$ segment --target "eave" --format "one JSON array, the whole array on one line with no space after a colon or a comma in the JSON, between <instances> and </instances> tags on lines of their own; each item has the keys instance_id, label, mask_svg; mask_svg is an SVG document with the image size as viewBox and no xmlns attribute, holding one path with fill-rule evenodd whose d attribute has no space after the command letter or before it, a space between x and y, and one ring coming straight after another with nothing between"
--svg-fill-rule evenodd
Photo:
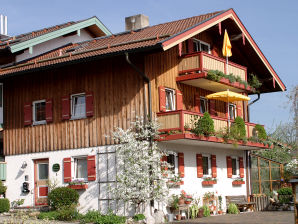
<instances>
[{"instance_id":1,"label":"eave","mask_svg":"<svg viewBox=\"0 0 298 224\"><path fill-rule=\"evenodd\" d=\"M94 17L91 18L83 21L72 25L52 32L33 38L26 41L15 44L10 46L10 49L12 53L13 53L32 47L36 45L50 40L67 34L73 32L95 25L106 35L110 35L112 34L98 18Z\"/></svg>"}]
</instances>

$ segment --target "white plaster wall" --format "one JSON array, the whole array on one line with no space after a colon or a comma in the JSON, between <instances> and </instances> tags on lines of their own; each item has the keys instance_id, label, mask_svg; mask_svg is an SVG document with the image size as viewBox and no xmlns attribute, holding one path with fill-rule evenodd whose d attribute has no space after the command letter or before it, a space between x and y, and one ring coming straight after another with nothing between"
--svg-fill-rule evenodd
<instances>
[{"instance_id":1,"label":"white plaster wall","mask_svg":"<svg viewBox=\"0 0 298 224\"><path fill-rule=\"evenodd\" d=\"M13 156L6 156L5 159L7 163L7 177L6 186L8 186L6 196L11 202L15 200L21 199L25 199L24 206L34 206L34 165L33 160L36 159L49 158L49 179L52 181L57 180L59 186L68 185L63 183L63 158L76 156L91 155L96 155L98 150L100 150L105 147L95 147L93 148L87 148L67 150L48 152L28 154L17 155ZM78 190L80 195L79 204L80 202L79 210L84 213L91 209L98 209L98 188L97 181L89 181L87 190ZM29 175L29 181L30 193L26 194L22 193L22 185L25 180L25 175ZM56 173L52 171L52 166L55 162L60 164L60 171ZM28 165L25 169L20 168L25 161Z\"/></svg>"},{"instance_id":2,"label":"white plaster wall","mask_svg":"<svg viewBox=\"0 0 298 224\"><path fill-rule=\"evenodd\" d=\"M240 195L246 195L246 171L244 168L244 178L245 184L238 186L233 186L231 181L235 180L231 178L227 178L227 173L226 156L232 156L243 157L244 167L245 169L245 152L238 149L231 145L231 149L222 148L185 145L163 143L159 143L159 146L169 151L182 152L184 153L184 167L185 177L181 179L184 181L184 185L182 185L178 188L174 188L170 190L170 194L180 194L182 189L188 193L201 198L201 204L204 193L209 191L213 192L217 192L217 195L221 195L223 199L223 210L226 206L225 196ZM210 186L202 186L203 178L197 178L197 173L196 154L203 154L216 155L217 173L217 184Z\"/></svg>"},{"instance_id":3,"label":"white plaster wall","mask_svg":"<svg viewBox=\"0 0 298 224\"><path fill-rule=\"evenodd\" d=\"M16 56L16 62L17 62L30 58L34 57L54 49L69 43L75 43L83 41L92 39L93 38L86 30L82 29L79 37L77 34L70 36L63 37L63 36L47 41L37 45L33 46L33 53L31 54L29 53L29 49L27 49L21 54Z\"/></svg>"}]
</instances>

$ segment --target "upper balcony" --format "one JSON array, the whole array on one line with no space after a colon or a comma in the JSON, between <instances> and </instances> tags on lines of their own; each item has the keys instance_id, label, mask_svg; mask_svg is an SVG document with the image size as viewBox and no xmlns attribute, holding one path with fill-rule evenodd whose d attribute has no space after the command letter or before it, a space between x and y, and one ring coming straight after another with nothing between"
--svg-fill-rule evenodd
<instances>
[{"instance_id":1,"label":"upper balcony","mask_svg":"<svg viewBox=\"0 0 298 224\"><path fill-rule=\"evenodd\" d=\"M160 141L170 141L182 139L188 139L219 143L229 143L231 144L236 143L230 140L225 141L222 137L212 136L198 136L191 132L194 127L194 121L204 115L201 113L193 112L182 110L178 110L174 111L164 112L157 113L158 120L161 126L160 133L161 131L161 137ZM214 128L216 133L222 131L228 127L228 119L218 117L214 116L211 116L214 122ZM247 149L253 147L268 148L268 146L262 143L249 141L246 142L242 141L238 141L237 144L241 145L243 149ZM247 122L245 122L246 130L246 136L249 140L249 138L256 135L254 128L256 124Z\"/></svg>"},{"instance_id":2,"label":"upper balcony","mask_svg":"<svg viewBox=\"0 0 298 224\"><path fill-rule=\"evenodd\" d=\"M235 92L251 91L254 89L248 85L245 86L244 84L237 82L232 82L228 79L222 78L218 81L213 81L207 78L208 76L207 74L209 70L217 70L226 74L232 74L236 77L240 77L242 80L247 82L247 68L232 62L227 63L225 59L218 57L212 55L205 52L194 52L196 53L187 54L183 55L178 67L179 71L179 75L176 79L176 81L189 85L212 91L212 92L223 91L229 89Z\"/></svg>"}]
</instances>

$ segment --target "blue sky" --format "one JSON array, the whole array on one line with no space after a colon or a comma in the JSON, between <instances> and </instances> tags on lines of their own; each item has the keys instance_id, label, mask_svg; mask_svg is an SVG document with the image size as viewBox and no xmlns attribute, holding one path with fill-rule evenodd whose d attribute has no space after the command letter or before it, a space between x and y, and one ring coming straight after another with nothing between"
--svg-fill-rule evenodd
<instances>
[{"instance_id":1,"label":"blue sky","mask_svg":"<svg viewBox=\"0 0 298 224\"><path fill-rule=\"evenodd\" d=\"M288 89L289 90L294 86L298 84L298 71L297 67L298 61L298 49L297 45L298 35L298 0L251 0L247 1L233 0L210 0L206 1L200 0L152 0L148 1L134 0L114 0L110 1L100 0L86 0L82 1L74 0L52 0L48 1L26 0L11 0L7 1L2 1L0 5L0 14L8 15L8 31L9 35L14 35L65 22L85 19L95 15L114 33L124 31L124 17L142 13L149 16L150 25L152 25L220 10L233 8L243 23ZM291 116L288 105L286 96L287 92L280 93L262 94L261 99L251 107L251 122L265 124L268 131L280 122L287 122Z\"/></svg>"}]
</instances>

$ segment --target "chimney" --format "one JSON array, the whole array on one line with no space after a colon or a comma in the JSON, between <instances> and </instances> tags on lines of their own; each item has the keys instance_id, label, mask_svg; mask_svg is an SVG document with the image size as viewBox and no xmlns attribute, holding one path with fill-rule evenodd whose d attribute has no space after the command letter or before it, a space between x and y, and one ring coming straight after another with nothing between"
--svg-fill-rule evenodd
<instances>
[{"instance_id":1,"label":"chimney","mask_svg":"<svg viewBox=\"0 0 298 224\"><path fill-rule=\"evenodd\" d=\"M125 27L126 31L135 30L147 27L148 25L149 27L149 17L145 15L141 14L137 14L139 15L136 15L128 17L125 18Z\"/></svg>"},{"instance_id":2,"label":"chimney","mask_svg":"<svg viewBox=\"0 0 298 224\"><path fill-rule=\"evenodd\" d=\"M0 35L6 35L7 37L7 16L1 15L0 16Z\"/></svg>"}]
</instances>

